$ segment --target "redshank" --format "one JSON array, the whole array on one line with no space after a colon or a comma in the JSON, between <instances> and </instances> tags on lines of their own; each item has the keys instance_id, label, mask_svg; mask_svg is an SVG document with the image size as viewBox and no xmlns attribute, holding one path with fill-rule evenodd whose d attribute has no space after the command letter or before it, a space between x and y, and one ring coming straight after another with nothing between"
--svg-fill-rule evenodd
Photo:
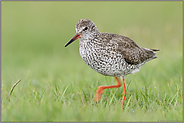
<instances>
[{"instance_id":1,"label":"redshank","mask_svg":"<svg viewBox=\"0 0 184 123\"><path fill-rule=\"evenodd\" d=\"M76 29L76 35L64 46L66 47L75 40L79 38L79 42L80 48L79 47L80 54L84 62L94 70L99 73L106 76L114 76L117 82L117 85L105 86L99 86L96 92L95 97L95 101L99 101L101 98L101 96L104 91L104 89L113 88L118 88L122 85L118 77L121 77L123 80L123 94L122 92L123 98L122 104L124 107L124 103L126 95L126 89L124 79L125 76L129 74L135 73L139 71L142 65L151 60L157 58L155 50L156 51L160 51L156 49L152 49L142 48L135 43L134 41L127 37L121 35L109 33L100 33L97 28L94 22L91 21L87 19L82 19L77 22L75 29Z\"/></svg>"}]
</instances>

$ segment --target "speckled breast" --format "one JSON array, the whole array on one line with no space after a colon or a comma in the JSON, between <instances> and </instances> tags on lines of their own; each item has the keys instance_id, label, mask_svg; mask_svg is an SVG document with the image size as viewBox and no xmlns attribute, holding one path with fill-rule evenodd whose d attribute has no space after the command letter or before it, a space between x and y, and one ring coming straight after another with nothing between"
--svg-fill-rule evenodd
<instances>
[{"instance_id":1,"label":"speckled breast","mask_svg":"<svg viewBox=\"0 0 184 123\"><path fill-rule=\"evenodd\" d=\"M90 41L86 42L82 41L84 42L80 42L80 50L79 48L80 54L85 63L89 66L94 70L101 74L109 76L115 76L119 77L120 76L124 76L128 74L132 73L133 70L137 69L137 67L133 65L126 63L122 55L120 54L119 54L113 50L115 48L115 44L114 46L111 46L111 44L106 44L104 45L94 41Z\"/></svg>"}]
</instances>

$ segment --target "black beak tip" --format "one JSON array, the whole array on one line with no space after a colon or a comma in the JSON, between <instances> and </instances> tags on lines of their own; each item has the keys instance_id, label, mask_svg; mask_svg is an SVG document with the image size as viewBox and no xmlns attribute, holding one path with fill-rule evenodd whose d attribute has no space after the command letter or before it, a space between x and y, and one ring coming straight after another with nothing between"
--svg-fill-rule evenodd
<instances>
[{"instance_id":1,"label":"black beak tip","mask_svg":"<svg viewBox=\"0 0 184 123\"><path fill-rule=\"evenodd\" d=\"M66 47L74 41L73 37L65 46Z\"/></svg>"}]
</instances>

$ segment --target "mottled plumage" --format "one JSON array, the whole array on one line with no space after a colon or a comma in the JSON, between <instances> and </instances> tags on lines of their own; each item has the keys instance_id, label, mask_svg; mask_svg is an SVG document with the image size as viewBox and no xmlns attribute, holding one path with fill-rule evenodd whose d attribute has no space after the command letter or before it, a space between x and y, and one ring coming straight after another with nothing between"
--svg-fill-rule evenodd
<instances>
[{"instance_id":1,"label":"mottled plumage","mask_svg":"<svg viewBox=\"0 0 184 123\"><path fill-rule=\"evenodd\" d=\"M127 37L121 35L109 33L100 33L97 28L95 24L91 21L87 19L80 19L76 25L76 33L77 33L65 46L65 47L74 41L74 40L79 39L80 49L79 47L80 54L84 62L94 70L101 74L109 76L117 77L121 77L123 78L128 74L138 72L141 67L141 66L145 64L145 62L149 61L157 57L155 51L159 51L152 49L142 48L135 43L134 41Z\"/></svg>"}]
</instances>

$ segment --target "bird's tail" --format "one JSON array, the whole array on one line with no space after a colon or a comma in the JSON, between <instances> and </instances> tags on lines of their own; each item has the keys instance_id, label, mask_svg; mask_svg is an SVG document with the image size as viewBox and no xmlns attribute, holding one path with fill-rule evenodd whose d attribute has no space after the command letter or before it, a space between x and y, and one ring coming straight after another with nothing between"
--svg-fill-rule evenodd
<instances>
[{"instance_id":1,"label":"bird's tail","mask_svg":"<svg viewBox=\"0 0 184 123\"><path fill-rule=\"evenodd\" d=\"M151 49L149 50L156 51L161 51L158 49Z\"/></svg>"},{"instance_id":2,"label":"bird's tail","mask_svg":"<svg viewBox=\"0 0 184 123\"><path fill-rule=\"evenodd\" d=\"M144 48L144 49L148 56L148 61L153 59L157 58L156 53L156 51L161 51L158 49L152 49Z\"/></svg>"}]
</instances>

